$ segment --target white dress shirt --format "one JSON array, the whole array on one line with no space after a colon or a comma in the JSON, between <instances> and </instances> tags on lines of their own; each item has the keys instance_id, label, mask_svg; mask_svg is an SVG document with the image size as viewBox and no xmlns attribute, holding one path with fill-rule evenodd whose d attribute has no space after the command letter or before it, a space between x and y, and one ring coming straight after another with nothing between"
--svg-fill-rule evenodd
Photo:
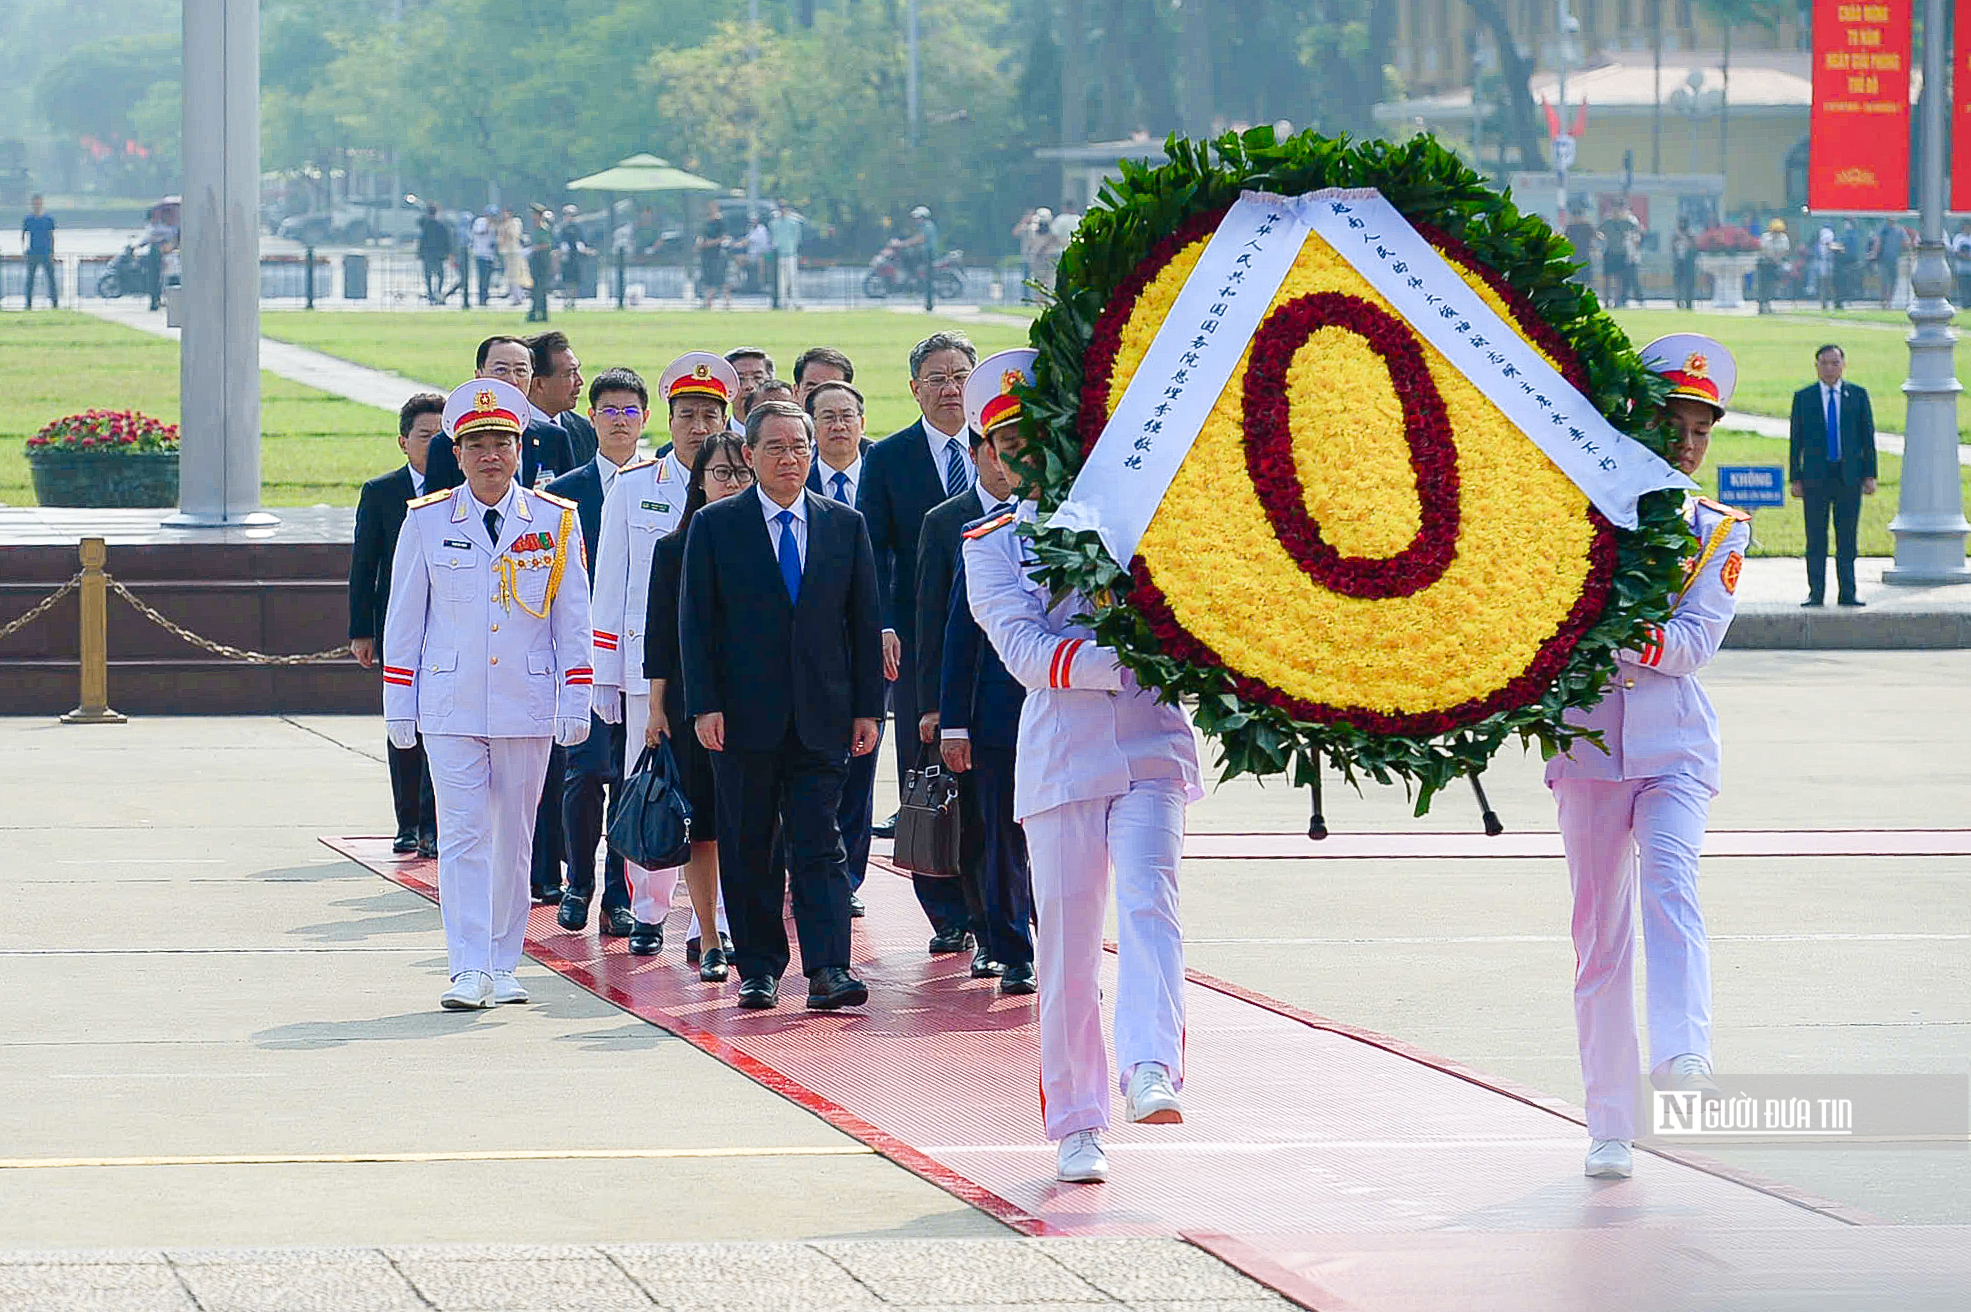
<instances>
[{"instance_id":1,"label":"white dress shirt","mask_svg":"<svg viewBox=\"0 0 1971 1312\"><path fill-rule=\"evenodd\" d=\"M969 485L976 485L976 471L970 459L969 434L962 429L958 434L946 434L937 429L926 416L923 421L923 427L934 465L941 485L945 482L949 444L956 441L965 458L963 463Z\"/></svg>"},{"instance_id":2,"label":"white dress shirt","mask_svg":"<svg viewBox=\"0 0 1971 1312\"><path fill-rule=\"evenodd\" d=\"M837 499L835 479L838 473L845 476L846 481L842 491L848 505L853 508L856 504L864 460L859 453L857 457L847 468L838 471L829 466L825 460L817 460L817 470L821 488L821 495L829 499Z\"/></svg>"},{"instance_id":3,"label":"white dress shirt","mask_svg":"<svg viewBox=\"0 0 1971 1312\"><path fill-rule=\"evenodd\" d=\"M804 573L807 552L808 528L805 492L804 486L790 507L780 507L763 490L759 497L767 526L768 534L777 562L781 546L782 527L776 520L783 510L791 511L794 517L784 531L793 533L797 555Z\"/></svg>"},{"instance_id":4,"label":"white dress shirt","mask_svg":"<svg viewBox=\"0 0 1971 1312\"><path fill-rule=\"evenodd\" d=\"M407 466L413 486L413 498L422 497L425 493L425 475L407 462Z\"/></svg>"},{"instance_id":5,"label":"white dress shirt","mask_svg":"<svg viewBox=\"0 0 1971 1312\"><path fill-rule=\"evenodd\" d=\"M610 460L598 450L594 462L600 476L602 492L606 497L622 467Z\"/></svg>"}]
</instances>

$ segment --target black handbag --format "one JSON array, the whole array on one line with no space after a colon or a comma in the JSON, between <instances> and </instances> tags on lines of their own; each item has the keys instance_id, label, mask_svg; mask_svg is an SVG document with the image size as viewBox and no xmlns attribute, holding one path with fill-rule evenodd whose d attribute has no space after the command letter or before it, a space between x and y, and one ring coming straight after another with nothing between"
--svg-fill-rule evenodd
<instances>
[{"instance_id":1,"label":"black handbag","mask_svg":"<svg viewBox=\"0 0 1971 1312\"><path fill-rule=\"evenodd\" d=\"M961 874L959 785L957 777L944 769L936 744L921 749L915 767L907 771L897 820L893 863L912 874L938 878L953 878Z\"/></svg>"},{"instance_id":2,"label":"black handbag","mask_svg":"<svg viewBox=\"0 0 1971 1312\"><path fill-rule=\"evenodd\" d=\"M661 738L656 746L645 746L632 773L626 779L607 831L608 846L628 861L646 869L660 870L682 865L690 858L694 818L668 738Z\"/></svg>"}]
</instances>

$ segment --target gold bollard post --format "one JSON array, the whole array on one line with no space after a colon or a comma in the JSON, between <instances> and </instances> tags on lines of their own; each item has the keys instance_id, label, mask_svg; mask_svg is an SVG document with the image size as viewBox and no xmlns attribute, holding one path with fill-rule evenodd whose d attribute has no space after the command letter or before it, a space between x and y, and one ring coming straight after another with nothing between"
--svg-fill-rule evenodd
<instances>
[{"instance_id":1,"label":"gold bollard post","mask_svg":"<svg viewBox=\"0 0 1971 1312\"><path fill-rule=\"evenodd\" d=\"M126 723L126 717L109 708L107 701L107 593L105 577L106 545L102 537L83 538L80 545L81 579L78 591L79 631L80 705L61 719L67 724Z\"/></svg>"}]
</instances>

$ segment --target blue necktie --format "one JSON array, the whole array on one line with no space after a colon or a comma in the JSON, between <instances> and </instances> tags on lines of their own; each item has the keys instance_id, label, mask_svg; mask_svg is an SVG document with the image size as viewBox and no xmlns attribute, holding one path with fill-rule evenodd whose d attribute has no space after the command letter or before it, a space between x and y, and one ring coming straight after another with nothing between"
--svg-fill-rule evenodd
<instances>
[{"instance_id":1,"label":"blue necktie","mask_svg":"<svg viewBox=\"0 0 1971 1312\"><path fill-rule=\"evenodd\" d=\"M792 531L794 516L791 510L783 510L774 517L780 528L778 551L778 565L791 602L797 604L801 586L802 570L800 556Z\"/></svg>"},{"instance_id":2,"label":"blue necktie","mask_svg":"<svg viewBox=\"0 0 1971 1312\"><path fill-rule=\"evenodd\" d=\"M1827 393L1826 406L1826 457L1829 464L1838 464L1840 460L1840 442L1837 409L1834 390L1830 388Z\"/></svg>"},{"instance_id":3,"label":"blue necktie","mask_svg":"<svg viewBox=\"0 0 1971 1312\"><path fill-rule=\"evenodd\" d=\"M839 471L834 473L831 480L834 499L845 505L852 504L847 493L848 476L844 473Z\"/></svg>"},{"instance_id":4,"label":"blue necktie","mask_svg":"<svg viewBox=\"0 0 1971 1312\"><path fill-rule=\"evenodd\" d=\"M953 438L948 441L945 470L945 487L947 496L954 496L970 486L968 461L959 439Z\"/></svg>"}]
</instances>

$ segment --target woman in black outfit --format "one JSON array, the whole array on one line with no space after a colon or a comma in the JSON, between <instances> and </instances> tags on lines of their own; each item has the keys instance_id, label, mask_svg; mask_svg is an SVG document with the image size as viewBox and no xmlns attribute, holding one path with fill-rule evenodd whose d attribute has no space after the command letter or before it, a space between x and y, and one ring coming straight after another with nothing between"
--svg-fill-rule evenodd
<instances>
[{"instance_id":1,"label":"woman in black outfit","mask_svg":"<svg viewBox=\"0 0 1971 1312\"><path fill-rule=\"evenodd\" d=\"M706 438L693 463L684 510L676 529L655 543L647 606L644 674L651 681L651 711L645 744L653 746L668 736L695 820L691 855L683 873L700 926L717 925L719 871L713 774L709 758L686 719L680 655L679 606L686 537L693 518L702 506L745 490L754 481L739 435L722 431ZM726 937L720 933L718 945L703 949L699 976L706 982L724 982L728 976Z\"/></svg>"}]
</instances>

